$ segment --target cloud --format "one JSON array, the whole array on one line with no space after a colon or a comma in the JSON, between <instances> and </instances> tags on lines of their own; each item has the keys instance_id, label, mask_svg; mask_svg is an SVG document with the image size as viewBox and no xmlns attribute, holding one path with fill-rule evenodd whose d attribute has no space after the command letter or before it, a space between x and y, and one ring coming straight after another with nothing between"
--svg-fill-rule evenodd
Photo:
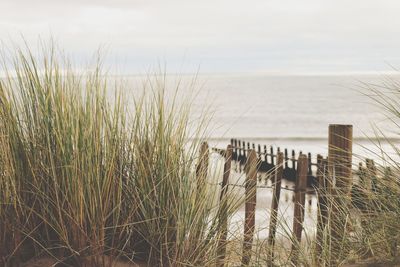
<instances>
[{"instance_id":1,"label":"cloud","mask_svg":"<svg viewBox=\"0 0 400 267\"><path fill-rule=\"evenodd\" d=\"M397 11L400 7L400 2L392 0L380 1L308 0L304 1L288 0L253 0L247 1L229 0L210 0L194 1L182 0L156 1L124 0L109 1L103 0L75 0L65 1L43 0L30 1L26 0L2 0L0 4L0 39L16 38L22 33L28 40L53 35L65 49L77 54L84 54L95 49L100 45L107 45L120 56L133 61L126 63L134 69L153 62L155 58L167 58L172 61L177 61L184 57L193 62L213 62L212 69L223 70L232 68L253 70L257 69L274 68L269 62L288 69L292 68L291 62L297 61L298 68L318 68L318 63L325 68L331 60L333 69L355 68L365 61L369 68L382 68L384 61L393 57L396 65L400 55L398 49L400 42L397 32L400 27Z\"/></svg>"}]
</instances>

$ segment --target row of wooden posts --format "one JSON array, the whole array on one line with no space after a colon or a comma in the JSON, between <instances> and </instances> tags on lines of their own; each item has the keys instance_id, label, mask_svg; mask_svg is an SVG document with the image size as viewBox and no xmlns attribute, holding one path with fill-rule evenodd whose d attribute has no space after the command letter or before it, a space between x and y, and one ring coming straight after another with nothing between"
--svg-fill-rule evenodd
<instances>
[{"instance_id":1,"label":"row of wooden posts","mask_svg":"<svg viewBox=\"0 0 400 267\"><path fill-rule=\"evenodd\" d=\"M242 141L244 140L231 139L231 144L233 148L233 152L232 156L233 160L239 163L239 169L241 170L242 166L247 162L247 158L251 149L256 151L259 157L258 166L258 171L268 173L274 171L277 165L277 158L281 151L280 147L277 147L277 152L275 155L273 146L269 147L269 152L266 145L264 145L263 152L260 144L258 144L257 149L255 144L253 143ZM296 153L293 149L290 156L286 148L282 151L284 156L283 171L283 177L287 180L294 182L296 181L296 164L297 162ZM311 187L317 185L316 176L313 171L313 166L317 166L317 163L312 162L312 157L311 153L307 153L307 186ZM225 150L220 149L214 149L224 156ZM318 154L317 158L322 157L322 156ZM303 154L301 150L299 155Z\"/></svg>"},{"instance_id":2,"label":"row of wooden posts","mask_svg":"<svg viewBox=\"0 0 400 267\"><path fill-rule=\"evenodd\" d=\"M339 190L346 194L350 193L352 181L352 125L329 125L329 140L328 157L317 156L317 169L314 186L322 190ZM248 266L251 260L253 240L255 229L256 196L257 184L257 173L260 166L260 160L255 149L249 148L247 152L245 167L246 176L245 185L245 210L244 233L241 266ZM298 259L299 247L302 236L304 217L305 198L307 186L311 173L311 159L305 154L300 153L297 160L297 165L294 194L293 244L291 250L291 261L296 267ZM273 195L272 199L268 241L269 266L273 266L275 256L274 249L276 237L278 210L281 187L281 182L284 177L284 169L288 156L279 150L276 155L276 162L273 172ZM231 165L234 149L230 143L224 151L225 160L220 200L220 227L224 230L219 242L219 266L224 266L226 250L228 226L226 210L222 205L226 205L223 200L228 190ZM323 231L328 225L328 215L327 200L325 194L318 194L318 201L317 236L316 235L317 253L322 251L323 237ZM196 170L206 169L208 159L208 145L204 142L200 149L201 159ZM336 223L330 223L330 232L333 238L337 238L341 230L340 216L336 216Z\"/></svg>"}]
</instances>

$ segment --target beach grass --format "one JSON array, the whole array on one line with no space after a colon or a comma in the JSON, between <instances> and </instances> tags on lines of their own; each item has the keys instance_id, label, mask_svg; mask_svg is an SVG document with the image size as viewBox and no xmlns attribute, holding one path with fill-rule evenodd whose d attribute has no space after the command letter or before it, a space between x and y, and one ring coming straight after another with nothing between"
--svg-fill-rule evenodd
<instances>
[{"instance_id":1,"label":"beach grass","mask_svg":"<svg viewBox=\"0 0 400 267\"><path fill-rule=\"evenodd\" d=\"M3 67L6 74L0 82L0 260L2 266L12 266L36 257L50 257L69 266L112 266L103 258L145 262L151 266L188 266L209 265L217 259L218 241L222 231L218 221L222 215L231 216L241 203L240 200L230 201L231 195L227 194L223 214L218 207L216 186L209 186L209 180L199 180L196 164L200 161L198 152L207 124L206 115L194 122L190 121L191 96L183 96L178 87L173 97L167 97L164 78L161 74L139 89L141 94L124 95L127 89L114 82L109 82L107 73L102 71L100 59L86 71L77 71L53 45L35 55L27 48L18 49L3 56ZM212 177L213 173L207 173L205 177ZM183 97L188 99L178 102Z\"/></svg>"}]
</instances>

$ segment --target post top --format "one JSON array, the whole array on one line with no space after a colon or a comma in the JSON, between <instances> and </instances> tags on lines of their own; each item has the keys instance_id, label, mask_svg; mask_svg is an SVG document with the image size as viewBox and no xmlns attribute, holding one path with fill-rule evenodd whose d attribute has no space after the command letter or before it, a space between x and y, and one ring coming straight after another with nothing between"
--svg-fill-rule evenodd
<instances>
[{"instance_id":1,"label":"post top","mask_svg":"<svg viewBox=\"0 0 400 267\"><path fill-rule=\"evenodd\" d=\"M302 154L300 155L299 156L299 160L301 159L305 159L303 158L307 159L307 155L306 154Z\"/></svg>"},{"instance_id":2,"label":"post top","mask_svg":"<svg viewBox=\"0 0 400 267\"><path fill-rule=\"evenodd\" d=\"M329 127L342 127L347 128L348 127L352 128L354 126L350 124L329 124Z\"/></svg>"}]
</instances>

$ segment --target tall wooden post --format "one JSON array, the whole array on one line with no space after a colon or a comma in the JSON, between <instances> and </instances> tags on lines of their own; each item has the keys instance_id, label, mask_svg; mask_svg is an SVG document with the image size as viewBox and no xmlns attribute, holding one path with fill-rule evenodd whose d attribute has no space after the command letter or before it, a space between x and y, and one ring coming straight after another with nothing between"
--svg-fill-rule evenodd
<instances>
[{"instance_id":1,"label":"tall wooden post","mask_svg":"<svg viewBox=\"0 0 400 267\"><path fill-rule=\"evenodd\" d=\"M199 156L199 161L196 169L197 183L197 188L198 192L201 192L204 187L205 182L207 177L209 160L209 147L207 143L208 142L203 142L200 147Z\"/></svg>"},{"instance_id":2,"label":"tall wooden post","mask_svg":"<svg viewBox=\"0 0 400 267\"><path fill-rule=\"evenodd\" d=\"M241 159L242 155L242 151L241 140L238 140L238 147L239 155L239 159Z\"/></svg>"},{"instance_id":3,"label":"tall wooden post","mask_svg":"<svg viewBox=\"0 0 400 267\"><path fill-rule=\"evenodd\" d=\"M306 154L301 154L298 159L297 166L297 173L295 189L295 204L294 209L293 232L293 239L291 259L294 266L297 266L298 258L298 251L301 240L302 233L303 227L304 216L305 196L307 184L308 160Z\"/></svg>"},{"instance_id":4,"label":"tall wooden post","mask_svg":"<svg viewBox=\"0 0 400 267\"><path fill-rule=\"evenodd\" d=\"M288 158L289 160L288 155L288 150L286 147L284 150L285 158L284 159L285 165L285 169L288 169Z\"/></svg>"},{"instance_id":5,"label":"tall wooden post","mask_svg":"<svg viewBox=\"0 0 400 267\"><path fill-rule=\"evenodd\" d=\"M329 139L328 162L328 167L329 173L332 179L333 186L334 186L343 193L348 194L350 191L352 183L352 139L353 129L352 125L343 125L333 124L329 126Z\"/></svg>"},{"instance_id":6,"label":"tall wooden post","mask_svg":"<svg viewBox=\"0 0 400 267\"><path fill-rule=\"evenodd\" d=\"M273 146L270 146L270 154L271 160L271 164L273 167L275 163L274 162L274 151Z\"/></svg>"},{"instance_id":7,"label":"tall wooden post","mask_svg":"<svg viewBox=\"0 0 400 267\"><path fill-rule=\"evenodd\" d=\"M234 139L234 146L233 144L234 150L233 149L235 156L235 160L238 161L238 140L236 139Z\"/></svg>"},{"instance_id":8,"label":"tall wooden post","mask_svg":"<svg viewBox=\"0 0 400 267\"><path fill-rule=\"evenodd\" d=\"M327 190L326 183L326 179L325 181L327 170L327 159L324 159L321 155L317 155L317 173L316 177L317 179L317 194L318 200L317 223L316 246L316 260L319 260L319 256L323 251L324 237L323 233L325 228L327 224L328 214L327 202L326 197Z\"/></svg>"},{"instance_id":9,"label":"tall wooden post","mask_svg":"<svg viewBox=\"0 0 400 267\"><path fill-rule=\"evenodd\" d=\"M312 175L312 156L310 152L308 154L308 176L311 177Z\"/></svg>"},{"instance_id":10,"label":"tall wooden post","mask_svg":"<svg viewBox=\"0 0 400 267\"><path fill-rule=\"evenodd\" d=\"M232 155L232 146L228 145L225 156L225 160L223 177L220 197L219 212L219 226L221 231L221 235L219 239L218 248L218 266L223 267L226 253L226 242L228 230L227 211L227 202L226 195L228 190L229 178L231 169Z\"/></svg>"},{"instance_id":11,"label":"tall wooden post","mask_svg":"<svg viewBox=\"0 0 400 267\"><path fill-rule=\"evenodd\" d=\"M242 260L242 266L248 266L251 260L252 246L255 227L255 219L256 197L257 169L258 161L256 153L254 150L249 150L249 152L246 164L246 172L245 197L245 213L244 236Z\"/></svg>"},{"instance_id":12,"label":"tall wooden post","mask_svg":"<svg viewBox=\"0 0 400 267\"><path fill-rule=\"evenodd\" d=\"M353 130L352 125L340 125L334 124L329 126L329 137L328 160L328 176L329 188L331 196L332 204L330 204L331 220L330 225L331 247L331 260L330 265L333 266L337 264L338 256L341 248L340 243L346 230L346 214L340 210L341 206L346 204L346 199L350 198L350 194L352 183L352 138Z\"/></svg>"},{"instance_id":13,"label":"tall wooden post","mask_svg":"<svg viewBox=\"0 0 400 267\"><path fill-rule=\"evenodd\" d=\"M296 167L296 159L295 152L296 151L292 150L292 159L291 157L292 161L292 167L295 171Z\"/></svg>"},{"instance_id":14,"label":"tall wooden post","mask_svg":"<svg viewBox=\"0 0 400 267\"><path fill-rule=\"evenodd\" d=\"M245 162L246 162L246 160L248 156L248 151L246 149L246 145L245 141L242 141L243 158L242 161Z\"/></svg>"},{"instance_id":15,"label":"tall wooden post","mask_svg":"<svg viewBox=\"0 0 400 267\"><path fill-rule=\"evenodd\" d=\"M275 169L274 182L274 190L273 192L272 203L270 221L268 243L269 249L268 247L269 255L268 266L273 266L274 256L275 234L276 236L277 221L279 201L281 189L281 182L283 174L283 160L284 156L282 152L278 152L277 157L277 164Z\"/></svg>"}]
</instances>

